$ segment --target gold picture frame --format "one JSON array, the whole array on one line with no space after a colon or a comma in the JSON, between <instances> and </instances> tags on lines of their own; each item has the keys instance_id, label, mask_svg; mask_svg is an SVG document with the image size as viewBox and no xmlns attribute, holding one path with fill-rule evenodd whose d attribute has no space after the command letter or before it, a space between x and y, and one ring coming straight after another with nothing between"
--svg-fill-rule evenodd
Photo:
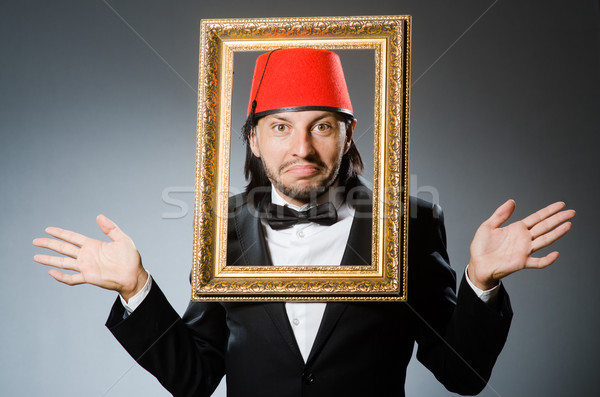
<instances>
[{"instance_id":1,"label":"gold picture frame","mask_svg":"<svg viewBox=\"0 0 600 397\"><path fill-rule=\"evenodd\" d=\"M214 19L201 21L198 104L196 182L194 230L193 240L192 301L287 301L294 302L343 301L401 301L407 298L408 223L403 215L408 213L408 180L411 18L407 16L363 16L355 17L276 18L254 19ZM229 187L234 54L252 51L265 52L284 47L306 47L333 50L371 50L374 54L374 68L373 163L371 265L364 266L267 266L263 263L254 263L250 266L227 266L227 252Z\"/></svg>"}]
</instances>

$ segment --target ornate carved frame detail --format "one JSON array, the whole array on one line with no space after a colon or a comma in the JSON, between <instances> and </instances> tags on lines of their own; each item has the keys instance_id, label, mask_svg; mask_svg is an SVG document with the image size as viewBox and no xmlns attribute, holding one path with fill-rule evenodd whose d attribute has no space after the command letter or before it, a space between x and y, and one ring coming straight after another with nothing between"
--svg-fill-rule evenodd
<instances>
[{"instance_id":1,"label":"ornate carved frame detail","mask_svg":"<svg viewBox=\"0 0 600 397\"><path fill-rule=\"evenodd\" d=\"M192 299L198 301L397 301L407 299L406 278L407 273L408 223L403 215L408 213L410 64L411 16L366 16L362 17L336 17L203 20L201 24L198 105L196 181L194 232L193 241ZM268 51L284 47L305 47L341 50L370 49L375 56L374 141L372 264L368 266L266 266L258 263L254 266L226 266L228 193L229 181L229 166L232 86L234 53L240 51Z\"/></svg>"}]
</instances>

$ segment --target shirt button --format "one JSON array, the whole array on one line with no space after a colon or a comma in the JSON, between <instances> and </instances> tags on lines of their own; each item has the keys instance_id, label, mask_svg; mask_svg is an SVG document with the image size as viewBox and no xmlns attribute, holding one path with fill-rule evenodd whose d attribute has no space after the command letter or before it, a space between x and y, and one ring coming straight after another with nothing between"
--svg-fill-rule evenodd
<instances>
[{"instance_id":1,"label":"shirt button","mask_svg":"<svg viewBox=\"0 0 600 397\"><path fill-rule=\"evenodd\" d=\"M301 230L297 232L297 236L301 238L305 237L304 236L304 232Z\"/></svg>"},{"instance_id":2,"label":"shirt button","mask_svg":"<svg viewBox=\"0 0 600 397\"><path fill-rule=\"evenodd\" d=\"M297 326L297 325L301 324L300 323L299 319L295 318L294 320L293 318L293 324Z\"/></svg>"}]
</instances>

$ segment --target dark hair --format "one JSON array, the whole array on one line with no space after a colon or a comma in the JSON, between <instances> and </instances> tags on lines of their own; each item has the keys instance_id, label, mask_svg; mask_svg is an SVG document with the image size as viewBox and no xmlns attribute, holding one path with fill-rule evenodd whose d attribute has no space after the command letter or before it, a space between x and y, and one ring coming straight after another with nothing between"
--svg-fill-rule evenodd
<instances>
[{"instance_id":1,"label":"dark hair","mask_svg":"<svg viewBox=\"0 0 600 397\"><path fill-rule=\"evenodd\" d=\"M246 146L246 156L244 168L244 174L248 183L245 190L247 195L254 205L259 199L256 195L250 194L254 189L271 185L264 169L262 161L254 155L251 149L249 140L258 122L258 118L252 117L252 114L246 121L242 128L242 136ZM357 176L363 173L364 165L361 156L353 140L352 140L348 151L343 155L338 174L338 179L340 186L345 186L347 192L351 190L358 182ZM343 113L338 113L344 120L346 131L351 128L355 119Z\"/></svg>"}]
</instances>

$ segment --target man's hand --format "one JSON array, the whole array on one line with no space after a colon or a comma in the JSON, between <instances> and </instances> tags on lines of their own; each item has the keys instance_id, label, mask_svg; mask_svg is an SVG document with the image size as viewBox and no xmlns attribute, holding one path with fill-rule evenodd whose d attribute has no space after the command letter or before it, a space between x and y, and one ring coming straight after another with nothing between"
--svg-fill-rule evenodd
<instances>
[{"instance_id":1,"label":"man's hand","mask_svg":"<svg viewBox=\"0 0 600 397\"><path fill-rule=\"evenodd\" d=\"M575 210L562 210L566 205L562 202L556 202L530 215L522 220L503 227L500 226L513 214L516 205L513 200L508 200L495 211L493 215L478 228L470 247L471 258L468 269L469 279L480 289L487 290L497 285L499 280L514 272L527 268L544 268L553 263L560 254L556 251L539 258L531 256L534 252L550 245L569 231L573 225L568 220L575 216Z\"/></svg>"},{"instance_id":2,"label":"man's hand","mask_svg":"<svg viewBox=\"0 0 600 397\"><path fill-rule=\"evenodd\" d=\"M55 269L50 269L49 274L58 281L70 285L76 285L84 283L96 285L103 288L117 291L127 301L143 287L148 277L147 273L142 265L140 256L132 240L113 222L103 215L99 215L96 220L99 227L112 241L108 242L92 239L78 233L54 227L47 227L45 232L58 239L46 238L35 238L32 245L47 248L65 256L35 255L34 260L39 263L61 269L79 272L74 274L67 274Z\"/></svg>"}]
</instances>

